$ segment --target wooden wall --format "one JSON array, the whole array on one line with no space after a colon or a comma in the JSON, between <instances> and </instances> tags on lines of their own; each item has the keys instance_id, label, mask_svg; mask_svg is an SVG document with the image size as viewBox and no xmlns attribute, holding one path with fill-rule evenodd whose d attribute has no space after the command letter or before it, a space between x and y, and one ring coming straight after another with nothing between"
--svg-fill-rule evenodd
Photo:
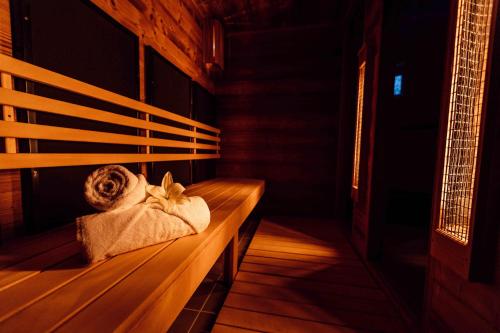
<instances>
[{"instance_id":1,"label":"wooden wall","mask_svg":"<svg viewBox=\"0 0 500 333\"><path fill-rule=\"evenodd\" d=\"M151 46L158 52L182 71L208 90L214 92L214 86L206 72L202 60L202 27L204 15L193 0L168 0L163 1L151 0L90 0L96 5L122 25L140 37L144 44Z\"/></svg>"},{"instance_id":2,"label":"wooden wall","mask_svg":"<svg viewBox=\"0 0 500 333\"><path fill-rule=\"evenodd\" d=\"M269 214L300 214L331 215L333 211L335 191L335 170L339 83L341 58L340 49L341 38L337 26L322 25L279 28L269 30L229 33L226 42L226 66L224 79L216 88L218 124L222 131L222 157L217 166L217 176L250 177L265 179L267 184L264 202L265 212Z\"/></svg>"},{"instance_id":3,"label":"wooden wall","mask_svg":"<svg viewBox=\"0 0 500 333\"><path fill-rule=\"evenodd\" d=\"M15 226L22 224L22 210L21 201L20 178L20 172L16 170L9 170L7 171L0 171L0 244L3 239L9 238L14 234ZM10 21L10 9L8 0L0 0L0 53L10 55L12 55L12 47Z\"/></svg>"},{"instance_id":4,"label":"wooden wall","mask_svg":"<svg viewBox=\"0 0 500 333\"><path fill-rule=\"evenodd\" d=\"M151 46L178 68L210 92L214 92L214 83L209 77L202 62L202 25L206 12L193 0L168 0L163 1L151 0L92 0L92 2L119 23L134 33L139 36L141 48L147 45ZM20 187L20 176L18 171L0 171L0 240L11 238L15 225L22 225L22 205ZM9 0L0 0L0 52L11 55L12 53ZM141 82L144 82L144 64L143 49L140 53ZM141 90L141 99L144 99L144 88L142 83Z\"/></svg>"},{"instance_id":5,"label":"wooden wall","mask_svg":"<svg viewBox=\"0 0 500 333\"><path fill-rule=\"evenodd\" d=\"M457 333L479 332L486 333L500 331L500 260L496 261L496 274L493 281L489 283L470 282L459 276L436 259L432 259L430 267L429 285L428 285L430 296L428 307L429 317L429 332L438 333L456 332ZM500 245L496 252L500 255Z\"/></svg>"},{"instance_id":6,"label":"wooden wall","mask_svg":"<svg viewBox=\"0 0 500 333\"><path fill-rule=\"evenodd\" d=\"M498 111L500 107L500 95L496 92L500 91L500 21L498 21L500 10L496 0L496 26L493 35L490 76L487 80L489 88L487 99L484 125L484 138L481 149L481 162L479 173L478 191L476 208L474 212L474 229L472 241L471 271L472 279L465 279L445 265L445 258L436 253L430 260L430 270L428 280L428 301L427 308L429 331L437 333L446 332L466 333L471 332L500 332L500 211L499 207L500 195L500 115ZM455 254L450 252L443 254L450 257ZM456 6L458 2L452 1L452 6Z\"/></svg>"}]
</instances>

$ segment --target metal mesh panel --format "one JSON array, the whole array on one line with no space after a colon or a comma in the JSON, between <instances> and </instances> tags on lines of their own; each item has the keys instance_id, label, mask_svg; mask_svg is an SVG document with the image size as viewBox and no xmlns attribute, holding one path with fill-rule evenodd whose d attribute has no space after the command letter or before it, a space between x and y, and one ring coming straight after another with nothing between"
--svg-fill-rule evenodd
<instances>
[{"instance_id":1,"label":"metal mesh panel","mask_svg":"<svg viewBox=\"0 0 500 333\"><path fill-rule=\"evenodd\" d=\"M493 4L493 0L460 0L458 10L451 89L447 129L444 170L440 207L439 230L462 243L468 243L475 181L476 164L478 149L485 76L491 17Z\"/></svg>"},{"instance_id":2,"label":"metal mesh panel","mask_svg":"<svg viewBox=\"0 0 500 333\"><path fill-rule=\"evenodd\" d=\"M354 153L353 172L352 187L358 190L359 182L360 154L361 150L362 120L363 108L364 93L364 89L365 73L366 62L363 62L359 68L358 91L357 108L356 125L355 138Z\"/></svg>"}]
</instances>

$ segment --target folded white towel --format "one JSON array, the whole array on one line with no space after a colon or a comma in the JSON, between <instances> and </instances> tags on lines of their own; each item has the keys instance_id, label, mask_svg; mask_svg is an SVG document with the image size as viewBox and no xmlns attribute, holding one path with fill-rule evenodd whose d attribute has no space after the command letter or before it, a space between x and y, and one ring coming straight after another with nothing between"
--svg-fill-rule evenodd
<instances>
[{"instance_id":1,"label":"folded white towel","mask_svg":"<svg viewBox=\"0 0 500 333\"><path fill-rule=\"evenodd\" d=\"M91 263L126 252L134 250L203 231L209 224L197 225L196 229L192 228L190 224L185 223L181 218L166 213L159 209L152 208L147 204L143 203L124 209L117 209L101 213L79 217L76 222L78 227L78 237L84 246L86 256ZM190 203L186 203L181 210L188 211L194 208ZM196 199L194 206L201 203Z\"/></svg>"},{"instance_id":2,"label":"folded white towel","mask_svg":"<svg viewBox=\"0 0 500 333\"><path fill-rule=\"evenodd\" d=\"M117 165L108 165L100 168L94 171L87 179L84 186L84 194L88 203L98 210L105 211L119 208L124 209L145 201L148 195L146 191L147 182L143 175L140 174L136 176L123 166Z\"/></svg>"},{"instance_id":3,"label":"folded white towel","mask_svg":"<svg viewBox=\"0 0 500 333\"><path fill-rule=\"evenodd\" d=\"M82 244L89 262L95 262L119 254L203 231L207 228L210 222L210 211L205 201L200 197L187 197L182 194L184 188L179 184L173 182L171 174L166 174L161 186L149 186L142 175L135 176L123 167L115 165L101 168L92 173L87 180L85 186L85 197L94 207L106 211L99 213L80 217L76 219L77 229L77 238Z\"/></svg>"},{"instance_id":4,"label":"folded white towel","mask_svg":"<svg viewBox=\"0 0 500 333\"><path fill-rule=\"evenodd\" d=\"M185 189L181 184L173 182L173 178L170 172L167 172L163 178L161 186L147 185L147 191L150 196L148 197L146 202L155 208L161 209L167 213L178 217L188 224L198 233L204 230L208 225L210 221L210 211L204 200L200 197L186 197L183 193Z\"/></svg>"}]
</instances>

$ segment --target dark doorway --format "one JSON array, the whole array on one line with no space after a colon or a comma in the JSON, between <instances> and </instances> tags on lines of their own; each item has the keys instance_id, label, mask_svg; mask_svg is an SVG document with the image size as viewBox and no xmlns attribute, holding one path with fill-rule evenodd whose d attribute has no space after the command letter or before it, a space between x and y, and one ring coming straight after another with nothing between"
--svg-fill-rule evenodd
<instances>
[{"instance_id":1,"label":"dark doorway","mask_svg":"<svg viewBox=\"0 0 500 333\"><path fill-rule=\"evenodd\" d=\"M385 1L379 89L379 99L377 107L375 160L373 168L372 221L381 229L376 232L380 236L376 266L383 277L399 298L400 302L417 321L421 319L424 300L429 244L429 230L431 223L431 211L442 81L444 73L445 49L447 40L449 5L444 1L394 1Z\"/></svg>"}]
</instances>

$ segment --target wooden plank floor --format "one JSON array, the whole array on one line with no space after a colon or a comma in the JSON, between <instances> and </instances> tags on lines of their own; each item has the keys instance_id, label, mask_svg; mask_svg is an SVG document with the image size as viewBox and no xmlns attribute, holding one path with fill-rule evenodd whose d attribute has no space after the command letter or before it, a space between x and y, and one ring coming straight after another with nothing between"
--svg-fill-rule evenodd
<instances>
[{"instance_id":1,"label":"wooden plank floor","mask_svg":"<svg viewBox=\"0 0 500 333\"><path fill-rule=\"evenodd\" d=\"M337 228L334 221L284 218L271 218L262 220L241 264L239 272L220 312L212 332L216 333L229 332L379 332L408 332L391 302L368 272L353 250L345 235Z\"/></svg>"}]
</instances>

